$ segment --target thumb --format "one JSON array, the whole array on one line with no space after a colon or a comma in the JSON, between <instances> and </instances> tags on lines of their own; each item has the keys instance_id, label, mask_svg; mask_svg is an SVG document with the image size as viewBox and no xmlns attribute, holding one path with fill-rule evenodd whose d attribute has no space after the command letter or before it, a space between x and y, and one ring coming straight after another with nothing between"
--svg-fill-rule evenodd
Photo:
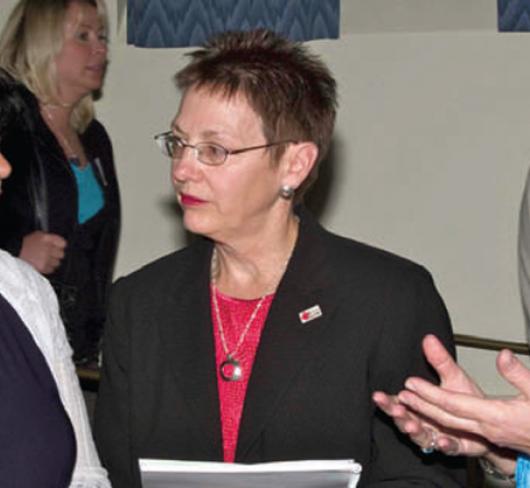
<instances>
[{"instance_id":1,"label":"thumb","mask_svg":"<svg viewBox=\"0 0 530 488\"><path fill-rule=\"evenodd\" d=\"M460 369L452 357L438 338L431 334L427 334L422 343L425 356L429 362L439 375L442 382L451 380L460 373Z\"/></svg>"},{"instance_id":2,"label":"thumb","mask_svg":"<svg viewBox=\"0 0 530 488\"><path fill-rule=\"evenodd\" d=\"M497 368L500 374L526 397L530 399L530 370L526 367L523 364L510 350L504 348L497 357Z\"/></svg>"}]
</instances>

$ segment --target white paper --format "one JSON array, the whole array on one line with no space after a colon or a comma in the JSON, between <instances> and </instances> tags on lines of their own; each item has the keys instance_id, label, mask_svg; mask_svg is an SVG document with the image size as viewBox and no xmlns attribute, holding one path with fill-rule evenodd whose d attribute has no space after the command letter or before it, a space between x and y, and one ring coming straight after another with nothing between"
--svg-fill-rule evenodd
<instances>
[{"instance_id":1,"label":"white paper","mask_svg":"<svg viewBox=\"0 0 530 488\"><path fill-rule=\"evenodd\" d=\"M352 460L313 460L252 464L247 464L147 459L139 459L143 488L298 488L355 488L359 480L362 467Z\"/></svg>"}]
</instances>

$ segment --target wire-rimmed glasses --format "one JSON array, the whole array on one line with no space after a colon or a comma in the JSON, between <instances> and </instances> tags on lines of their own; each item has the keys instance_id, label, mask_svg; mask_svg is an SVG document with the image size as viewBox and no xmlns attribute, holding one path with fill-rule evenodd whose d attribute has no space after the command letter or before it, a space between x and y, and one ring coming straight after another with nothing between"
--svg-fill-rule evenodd
<instances>
[{"instance_id":1,"label":"wire-rimmed glasses","mask_svg":"<svg viewBox=\"0 0 530 488\"><path fill-rule=\"evenodd\" d=\"M154 138L163 154L172 159L177 161L182 158L186 148L193 150L195 156L198 161L206 165L215 166L223 164L229 155L235 155L250 151L267 148L278 145L292 143L296 143L296 141L290 140L279 141L261 145L253 146L232 150L227 149L219 144L208 142L200 142L194 145L187 143L181 138L169 131L156 135Z\"/></svg>"}]
</instances>

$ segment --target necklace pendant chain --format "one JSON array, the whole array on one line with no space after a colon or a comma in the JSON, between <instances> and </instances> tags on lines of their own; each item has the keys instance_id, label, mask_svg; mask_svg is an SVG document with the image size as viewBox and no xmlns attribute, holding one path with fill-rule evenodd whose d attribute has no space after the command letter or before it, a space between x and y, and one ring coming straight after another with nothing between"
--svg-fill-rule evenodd
<instances>
[{"instance_id":1,"label":"necklace pendant chain","mask_svg":"<svg viewBox=\"0 0 530 488\"><path fill-rule=\"evenodd\" d=\"M218 271L218 260L217 251L215 248L212 255L211 270L211 291L217 326L221 342L226 359L219 365L219 374L223 380L229 382L238 381L243 378L243 369L240 361L236 357L238 351L245 339L259 311L268 295L273 292L268 291L260 298L245 325L232 351L229 351L219 308L216 285L216 274ZM288 257L281 269L280 280L284 273L291 255L292 249Z\"/></svg>"},{"instance_id":2,"label":"necklace pendant chain","mask_svg":"<svg viewBox=\"0 0 530 488\"><path fill-rule=\"evenodd\" d=\"M233 350L229 352L226 340L217 297L217 291L212 281L211 290L216 319L222 346L226 358L219 367L219 371L221 378L225 381L240 381L243 377L243 369L240 362L235 357L259 311L268 295L263 295L259 300L246 323Z\"/></svg>"}]
</instances>

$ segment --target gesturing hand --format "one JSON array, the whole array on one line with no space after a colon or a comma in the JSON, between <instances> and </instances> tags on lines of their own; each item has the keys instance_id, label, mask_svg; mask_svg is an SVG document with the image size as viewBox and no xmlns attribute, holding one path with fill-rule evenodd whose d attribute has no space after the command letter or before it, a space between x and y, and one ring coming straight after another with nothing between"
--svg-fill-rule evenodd
<instances>
[{"instance_id":1,"label":"gesturing hand","mask_svg":"<svg viewBox=\"0 0 530 488\"><path fill-rule=\"evenodd\" d=\"M447 428L472 434L479 436L498 446L510 448L519 451L530 453L530 412L530 371L508 350L502 350L497 357L497 368L500 374L520 392L517 396L503 398L486 398L471 379L451 360L455 368L468 378L469 384L474 385L474 389L467 389L452 388L444 379L439 368L434 364L442 380L441 387L437 387L419 378L409 378L406 383L407 391L399 393L399 399L402 403L428 417ZM461 445L460 450L469 455L474 455Z\"/></svg>"}]
</instances>

